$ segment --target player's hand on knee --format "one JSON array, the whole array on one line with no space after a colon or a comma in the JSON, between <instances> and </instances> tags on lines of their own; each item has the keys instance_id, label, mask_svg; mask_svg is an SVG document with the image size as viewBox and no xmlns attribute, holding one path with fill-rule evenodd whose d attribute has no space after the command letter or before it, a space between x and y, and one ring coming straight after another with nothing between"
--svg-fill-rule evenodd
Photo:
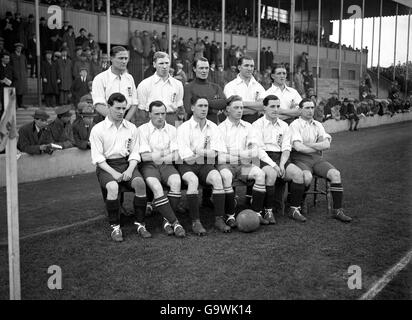
<instances>
[{"instance_id":1,"label":"player's hand on knee","mask_svg":"<svg viewBox=\"0 0 412 320\"><path fill-rule=\"evenodd\" d=\"M116 172L112 174L113 178L118 182L121 182L123 178L123 175L121 173L117 172Z\"/></svg>"},{"instance_id":2,"label":"player's hand on knee","mask_svg":"<svg viewBox=\"0 0 412 320\"><path fill-rule=\"evenodd\" d=\"M122 180L124 181L128 181L130 180L132 176L132 172L129 171L131 170L127 170L123 172L122 176Z\"/></svg>"}]
</instances>

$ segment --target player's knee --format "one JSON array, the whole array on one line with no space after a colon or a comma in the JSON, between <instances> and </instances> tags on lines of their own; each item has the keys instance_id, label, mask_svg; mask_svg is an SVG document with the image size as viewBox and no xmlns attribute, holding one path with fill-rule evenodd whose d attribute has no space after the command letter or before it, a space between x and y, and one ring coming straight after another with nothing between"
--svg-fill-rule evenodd
<instances>
[{"instance_id":1,"label":"player's knee","mask_svg":"<svg viewBox=\"0 0 412 320\"><path fill-rule=\"evenodd\" d=\"M335 169L330 169L332 170L329 170L327 175L328 179L332 182L336 182L337 183L341 182L341 176L339 171Z\"/></svg>"},{"instance_id":2,"label":"player's knee","mask_svg":"<svg viewBox=\"0 0 412 320\"><path fill-rule=\"evenodd\" d=\"M145 194L146 192L146 186L144 181L143 178L137 177L131 181L131 185L133 189L134 189L136 194Z\"/></svg>"},{"instance_id":3,"label":"player's knee","mask_svg":"<svg viewBox=\"0 0 412 320\"><path fill-rule=\"evenodd\" d=\"M207 182L211 184L213 187L214 188L223 189L222 177L221 176L217 170L210 171L207 177Z\"/></svg>"},{"instance_id":4,"label":"player's knee","mask_svg":"<svg viewBox=\"0 0 412 320\"><path fill-rule=\"evenodd\" d=\"M223 185L227 187L232 185L232 182L233 178L232 174L229 170L225 169L224 169L220 171L220 174L222 179Z\"/></svg>"},{"instance_id":5,"label":"player's knee","mask_svg":"<svg viewBox=\"0 0 412 320\"><path fill-rule=\"evenodd\" d=\"M295 183L300 184L304 183L305 179L304 180L304 175L302 171L296 168L297 169L292 169L288 171L288 176L290 176L291 180Z\"/></svg>"},{"instance_id":6,"label":"player's knee","mask_svg":"<svg viewBox=\"0 0 412 320\"><path fill-rule=\"evenodd\" d=\"M181 189L181 180L179 175L175 174L173 175L171 175L168 180L168 184L171 190L176 191L180 191Z\"/></svg>"},{"instance_id":7,"label":"player's knee","mask_svg":"<svg viewBox=\"0 0 412 320\"><path fill-rule=\"evenodd\" d=\"M265 179L266 185L274 185L277 177L277 171L271 167L267 166L261 170L263 170L264 171L265 175Z\"/></svg>"},{"instance_id":8,"label":"player's knee","mask_svg":"<svg viewBox=\"0 0 412 320\"><path fill-rule=\"evenodd\" d=\"M264 171L260 169L255 171L257 172L254 175L255 183L258 184L265 184L265 176L266 176Z\"/></svg>"},{"instance_id":9,"label":"player's knee","mask_svg":"<svg viewBox=\"0 0 412 320\"><path fill-rule=\"evenodd\" d=\"M312 175L309 171L305 171L303 173L303 177L304 183L307 187L308 186L311 184L313 176Z\"/></svg>"},{"instance_id":10,"label":"player's knee","mask_svg":"<svg viewBox=\"0 0 412 320\"><path fill-rule=\"evenodd\" d=\"M193 174L188 174L184 175L183 180L187 183L188 187L188 188L192 189L196 188L197 190L199 182L197 177L196 175L192 173Z\"/></svg>"},{"instance_id":11,"label":"player's knee","mask_svg":"<svg viewBox=\"0 0 412 320\"><path fill-rule=\"evenodd\" d=\"M117 199L118 195L119 187L117 182L113 181L106 183L107 197L107 199L112 200L113 200Z\"/></svg>"},{"instance_id":12,"label":"player's knee","mask_svg":"<svg viewBox=\"0 0 412 320\"><path fill-rule=\"evenodd\" d=\"M147 178L146 181L148 185L152 191L155 198L157 198L163 196L163 188L160 182L157 178L154 178L150 177L152 178Z\"/></svg>"}]
</instances>

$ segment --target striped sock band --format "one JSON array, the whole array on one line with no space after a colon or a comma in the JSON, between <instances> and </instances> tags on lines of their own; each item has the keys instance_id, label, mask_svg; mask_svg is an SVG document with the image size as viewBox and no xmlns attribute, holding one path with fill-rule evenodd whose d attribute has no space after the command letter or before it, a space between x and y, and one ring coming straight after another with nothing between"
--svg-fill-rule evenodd
<instances>
[{"instance_id":1,"label":"striped sock band","mask_svg":"<svg viewBox=\"0 0 412 320\"><path fill-rule=\"evenodd\" d=\"M266 191L266 186L264 185L260 185L255 183L253 186L253 190L252 188L253 191L265 193Z\"/></svg>"},{"instance_id":2,"label":"striped sock band","mask_svg":"<svg viewBox=\"0 0 412 320\"><path fill-rule=\"evenodd\" d=\"M224 192L227 193L234 193L234 191L233 187L226 187L228 188L224 188Z\"/></svg>"},{"instance_id":3,"label":"striped sock band","mask_svg":"<svg viewBox=\"0 0 412 320\"><path fill-rule=\"evenodd\" d=\"M168 193L168 197L170 197L181 198L182 194L181 192L175 192L169 191Z\"/></svg>"}]
</instances>

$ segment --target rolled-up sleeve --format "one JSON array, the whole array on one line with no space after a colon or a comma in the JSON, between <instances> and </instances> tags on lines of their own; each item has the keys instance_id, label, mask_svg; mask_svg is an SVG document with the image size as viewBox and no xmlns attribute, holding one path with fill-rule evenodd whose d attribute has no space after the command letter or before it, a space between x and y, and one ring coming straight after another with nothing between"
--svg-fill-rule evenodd
<instances>
[{"instance_id":1,"label":"rolled-up sleeve","mask_svg":"<svg viewBox=\"0 0 412 320\"><path fill-rule=\"evenodd\" d=\"M137 93L138 107L140 110L144 110L146 111L148 110L147 99L147 92L146 85L147 79L146 79L142 81L137 88Z\"/></svg>"},{"instance_id":2,"label":"rolled-up sleeve","mask_svg":"<svg viewBox=\"0 0 412 320\"><path fill-rule=\"evenodd\" d=\"M147 131L143 129L143 126L141 126L136 130L138 131L139 143L139 153L151 152L151 148L148 140L148 136L146 132Z\"/></svg>"},{"instance_id":3,"label":"rolled-up sleeve","mask_svg":"<svg viewBox=\"0 0 412 320\"><path fill-rule=\"evenodd\" d=\"M190 134L188 126L184 125L181 125L177 130L177 139L178 151L180 158L184 160L185 159L194 155L194 154L190 147Z\"/></svg>"},{"instance_id":4,"label":"rolled-up sleeve","mask_svg":"<svg viewBox=\"0 0 412 320\"><path fill-rule=\"evenodd\" d=\"M103 74L100 74L100 76L98 75L95 77L92 83L92 89L91 96L92 94L93 105L99 104L103 104L106 105L106 100L105 91L104 87L105 87L104 83L104 79L101 75Z\"/></svg>"},{"instance_id":5,"label":"rolled-up sleeve","mask_svg":"<svg viewBox=\"0 0 412 320\"><path fill-rule=\"evenodd\" d=\"M210 144L210 148L218 152L222 152L226 153L228 152L220 130L219 130L217 126L212 132L211 140Z\"/></svg>"},{"instance_id":6,"label":"rolled-up sleeve","mask_svg":"<svg viewBox=\"0 0 412 320\"><path fill-rule=\"evenodd\" d=\"M332 140L332 139L331 135L326 132L322 124L318 123L320 124L317 124L318 129L319 131L319 135L324 139L329 139L330 143Z\"/></svg>"},{"instance_id":7,"label":"rolled-up sleeve","mask_svg":"<svg viewBox=\"0 0 412 320\"><path fill-rule=\"evenodd\" d=\"M103 152L103 143L96 127L93 127L91 131L89 139L91 147L91 154L92 162L95 166L96 165L102 162L106 161L106 159Z\"/></svg>"},{"instance_id":8,"label":"rolled-up sleeve","mask_svg":"<svg viewBox=\"0 0 412 320\"><path fill-rule=\"evenodd\" d=\"M141 162L141 159L139 149L139 137L137 128L134 125L134 127L132 130L132 141L131 152L128 158L128 161L135 160L139 162Z\"/></svg>"},{"instance_id":9,"label":"rolled-up sleeve","mask_svg":"<svg viewBox=\"0 0 412 320\"><path fill-rule=\"evenodd\" d=\"M297 123L294 123L290 124L288 131L290 138L290 142L292 146L295 141L303 142L303 139L298 128L296 126Z\"/></svg>"},{"instance_id":10,"label":"rolled-up sleeve","mask_svg":"<svg viewBox=\"0 0 412 320\"><path fill-rule=\"evenodd\" d=\"M183 100L184 95L184 91L182 83L179 80L177 86L178 84L177 97L176 106L179 107L184 105Z\"/></svg>"},{"instance_id":11,"label":"rolled-up sleeve","mask_svg":"<svg viewBox=\"0 0 412 320\"><path fill-rule=\"evenodd\" d=\"M290 130L289 128L285 128L283 131L283 137L281 145L281 151L291 151L291 143L292 145L291 138Z\"/></svg>"}]
</instances>

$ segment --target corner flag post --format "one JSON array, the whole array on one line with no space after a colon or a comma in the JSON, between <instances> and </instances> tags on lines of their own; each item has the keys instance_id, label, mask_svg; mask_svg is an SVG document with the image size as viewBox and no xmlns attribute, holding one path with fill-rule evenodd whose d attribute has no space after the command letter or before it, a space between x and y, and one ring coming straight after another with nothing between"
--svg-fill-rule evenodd
<instances>
[{"instance_id":1,"label":"corner flag post","mask_svg":"<svg viewBox=\"0 0 412 320\"><path fill-rule=\"evenodd\" d=\"M11 125L9 136L6 147L6 175L7 207L8 235L9 267L9 276L10 300L21 300L20 277L20 263L19 240L19 223L18 200L17 156L17 145L16 122L16 99L15 88L4 88L4 107L9 108L10 114L9 121Z\"/></svg>"}]
</instances>

